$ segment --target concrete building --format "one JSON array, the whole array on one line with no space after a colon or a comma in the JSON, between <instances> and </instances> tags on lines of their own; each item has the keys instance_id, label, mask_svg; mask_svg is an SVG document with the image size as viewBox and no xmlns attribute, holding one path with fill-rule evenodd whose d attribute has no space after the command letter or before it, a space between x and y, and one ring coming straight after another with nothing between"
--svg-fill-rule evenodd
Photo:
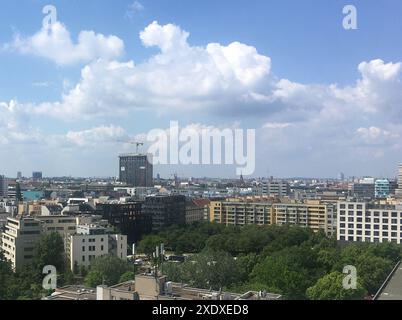
<instances>
[{"instance_id":1,"label":"concrete building","mask_svg":"<svg viewBox=\"0 0 402 320\"><path fill-rule=\"evenodd\" d=\"M42 227L40 222L32 218L22 217L13 218L9 217L5 227L5 231L2 235L1 247L4 253L6 259L10 261L14 270L17 270L26 265L32 262L34 249L36 245L40 240L42 233Z\"/></svg>"},{"instance_id":2,"label":"concrete building","mask_svg":"<svg viewBox=\"0 0 402 320\"><path fill-rule=\"evenodd\" d=\"M398 177L397 181L398 183L398 187L395 191L395 193L396 197L402 199L402 162L399 166L398 171Z\"/></svg>"},{"instance_id":3,"label":"concrete building","mask_svg":"<svg viewBox=\"0 0 402 320\"><path fill-rule=\"evenodd\" d=\"M228 225L242 226L250 224L265 225L275 224L280 225L297 225L303 227L309 228L316 232L320 230L325 231L327 235L333 235L336 230L336 207L330 203L309 200L302 203L292 202L284 202L276 203L266 200L262 202L238 200L233 199L228 201L211 201L209 208L210 221Z\"/></svg>"},{"instance_id":4,"label":"concrete building","mask_svg":"<svg viewBox=\"0 0 402 320\"><path fill-rule=\"evenodd\" d=\"M304 203L283 203L273 204L272 219L275 224L280 225L295 225L312 229L315 233L322 229L329 236L335 234L336 228L336 207L331 204L318 201L309 200Z\"/></svg>"},{"instance_id":5,"label":"concrete building","mask_svg":"<svg viewBox=\"0 0 402 320\"><path fill-rule=\"evenodd\" d=\"M265 225L273 224L272 217L272 202L267 202L223 201L211 201L210 205L209 205L210 221L226 225L242 226L250 224Z\"/></svg>"},{"instance_id":6,"label":"concrete building","mask_svg":"<svg viewBox=\"0 0 402 320\"><path fill-rule=\"evenodd\" d=\"M288 182L287 181L279 180L275 180L271 179L273 180L264 181L259 184L255 187L254 187L252 191L254 195L260 196L279 197L285 197L289 195L290 191L290 187Z\"/></svg>"},{"instance_id":7,"label":"concrete building","mask_svg":"<svg viewBox=\"0 0 402 320\"><path fill-rule=\"evenodd\" d=\"M185 216L186 224L191 224L197 222L204 221L204 217L206 208L209 204L211 202L207 199L194 199L186 202L186 209Z\"/></svg>"},{"instance_id":8,"label":"concrete building","mask_svg":"<svg viewBox=\"0 0 402 320\"><path fill-rule=\"evenodd\" d=\"M101 285L96 288L96 290L79 286L69 286L57 289L51 296L44 298L46 300L118 300L134 300L185 301L192 301L196 300L203 301L230 301L261 300L281 300L282 296L278 294L274 294L261 291L260 292L250 291L242 294L194 288L182 283L169 282L165 276L161 276L157 277L152 274L140 274L135 276L135 280L123 283L110 287Z\"/></svg>"},{"instance_id":9,"label":"concrete building","mask_svg":"<svg viewBox=\"0 0 402 320\"><path fill-rule=\"evenodd\" d=\"M5 176L1 175L0 176L0 198L7 198L8 196L8 180Z\"/></svg>"},{"instance_id":10,"label":"concrete building","mask_svg":"<svg viewBox=\"0 0 402 320\"><path fill-rule=\"evenodd\" d=\"M156 196L150 196L146 198L144 204L143 209L146 215L152 217L152 230L157 231L164 227L172 225L184 225L186 221L186 197L179 195L158 195Z\"/></svg>"},{"instance_id":11,"label":"concrete building","mask_svg":"<svg viewBox=\"0 0 402 320\"><path fill-rule=\"evenodd\" d=\"M376 243L389 242L402 243L402 206L394 205L381 205L364 202L338 202L337 239L341 241L373 242Z\"/></svg>"},{"instance_id":12,"label":"concrete building","mask_svg":"<svg viewBox=\"0 0 402 320\"><path fill-rule=\"evenodd\" d=\"M119 234L108 234L105 228L93 225L79 225L75 234L70 235L67 237L66 248L66 253L69 260L71 270L73 271L82 266L88 268L93 260L98 257L109 255L114 255L124 260L127 259L127 236Z\"/></svg>"},{"instance_id":13,"label":"concrete building","mask_svg":"<svg viewBox=\"0 0 402 320\"><path fill-rule=\"evenodd\" d=\"M75 234L77 227L77 217L73 217L58 215L60 216L38 216L34 219L40 222L42 226L42 230L44 234L59 233L64 239L70 234Z\"/></svg>"},{"instance_id":14,"label":"concrete building","mask_svg":"<svg viewBox=\"0 0 402 320\"><path fill-rule=\"evenodd\" d=\"M357 198L362 199L374 199L375 195L375 182L373 178L367 178L360 180L359 183L351 183L349 186L350 195Z\"/></svg>"},{"instance_id":15,"label":"concrete building","mask_svg":"<svg viewBox=\"0 0 402 320\"><path fill-rule=\"evenodd\" d=\"M378 199L383 199L387 198L390 194L390 184L389 180L385 179L377 179L375 182L375 198Z\"/></svg>"},{"instance_id":16,"label":"concrete building","mask_svg":"<svg viewBox=\"0 0 402 320\"><path fill-rule=\"evenodd\" d=\"M119 156L120 167L119 172L119 181L133 187L153 187L153 170L152 157L151 155L135 154L123 154Z\"/></svg>"}]
</instances>

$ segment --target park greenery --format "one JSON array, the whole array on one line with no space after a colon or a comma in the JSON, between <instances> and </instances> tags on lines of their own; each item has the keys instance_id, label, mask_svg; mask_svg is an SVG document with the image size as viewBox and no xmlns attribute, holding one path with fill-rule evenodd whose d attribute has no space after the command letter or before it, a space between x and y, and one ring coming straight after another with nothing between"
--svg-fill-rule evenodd
<instances>
[{"instance_id":1,"label":"park greenery","mask_svg":"<svg viewBox=\"0 0 402 320\"><path fill-rule=\"evenodd\" d=\"M252 290L281 294L286 299L335 300L363 299L376 293L395 265L401 258L401 246L393 243L359 243L341 244L321 232L315 233L310 230L293 226L262 226L228 227L213 223L199 223L189 226L175 226L169 227L158 233L145 236L137 246L138 251L151 257L156 247L163 243L167 250L177 255L184 254L188 257L183 263L173 262L164 262L160 268L170 281L185 283L193 287L242 293ZM43 267L47 265L55 265L58 272L58 286L73 284L82 284L92 288L102 284L109 286L134 279L136 270L133 265L114 256L105 256L94 259L89 268L75 266L72 273L65 258L63 239L56 233L43 237L36 247L32 264L14 272L9 262L5 261L4 256L0 251L0 300L39 299L50 293L42 288ZM357 270L357 287L353 290L345 290L342 285L344 277L343 268L348 265L355 266Z\"/></svg>"},{"instance_id":2,"label":"park greenery","mask_svg":"<svg viewBox=\"0 0 402 320\"><path fill-rule=\"evenodd\" d=\"M157 245L163 242L166 248L177 254L191 254L184 263L164 262L163 271L171 281L188 283L188 285L207 289L224 290L242 293L252 290L282 294L285 299L338 300L363 299L376 293L397 262L401 259L401 246L393 243L370 244L366 243L352 243L342 246L333 238L327 237L323 232L315 233L307 229L291 226L263 226L227 227L215 224L204 223L185 227L172 226L157 234L146 236L139 244L138 249L147 255L151 255ZM343 272L343 268L348 265L355 266L357 270L357 289L347 290L343 288L342 281L347 276Z\"/></svg>"}]
</instances>

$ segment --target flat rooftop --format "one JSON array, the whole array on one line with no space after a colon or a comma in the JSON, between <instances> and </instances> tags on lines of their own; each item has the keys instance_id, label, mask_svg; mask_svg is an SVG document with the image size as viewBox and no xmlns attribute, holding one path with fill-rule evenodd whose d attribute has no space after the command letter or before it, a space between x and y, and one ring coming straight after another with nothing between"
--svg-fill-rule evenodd
<instances>
[{"instance_id":1,"label":"flat rooftop","mask_svg":"<svg viewBox=\"0 0 402 320\"><path fill-rule=\"evenodd\" d=\"M400 264L391 276L388 282L379 295L376 300L402 300L402 264Z\"/></svg>"}]
</instances>

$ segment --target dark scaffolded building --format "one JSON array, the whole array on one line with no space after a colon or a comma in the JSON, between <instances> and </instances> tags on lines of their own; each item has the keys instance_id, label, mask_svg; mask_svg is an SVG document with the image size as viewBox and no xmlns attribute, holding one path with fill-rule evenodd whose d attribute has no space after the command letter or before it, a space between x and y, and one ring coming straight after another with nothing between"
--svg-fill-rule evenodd
<instances>
[{"instance_id":1,"label":"dark scaffolded building","mask_svg":"<svg viewBox=\"0 0 402 320\"><path fill-rule=\"evenodd\" d=\"M97 205L97 211L102 215L103 219L108 220L110 224L117 228L119 232L120 232L128 237L128 243L131 244L139 241L144 235L149 234L152 230L152 219L151 215L143 210L143 202L139 201L133 201L135 202L121 203L102 203Z\"/></svg>"},{"instance_id":2,"label":"dark scaffolded building","mask_svg":"<svg viewBox=\"0 0 402 320\"><path fill-rule=\"evenodd\" d=\"M181 195L159 195L153 196L146 197L143 209L146 215L152 216L152 230L157 231L167 226L176 225L184 225L186 221L185 214L186 216L186 197Z\"/></svg>"},{"instance_id":3,"label":"dark scaffolded building","mask_svg":"<svg viewBox=\"0 0 402 320\"><path fill-rule=\"evenodd\" d=\"M135 154L123 154L119 156L120 163L119 174L119 181L133 187L153 187L153 170L152 159L151 155Z\"/></svg>"}]
</instances>

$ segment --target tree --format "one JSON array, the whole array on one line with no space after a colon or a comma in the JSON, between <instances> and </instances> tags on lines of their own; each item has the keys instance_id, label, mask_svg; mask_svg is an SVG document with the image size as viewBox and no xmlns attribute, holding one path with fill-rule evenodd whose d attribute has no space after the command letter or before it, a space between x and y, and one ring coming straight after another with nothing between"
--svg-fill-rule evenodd
<instances>
[{"instance_id":1,"label":"tree","mask_svg":"<svg viewBox=\"0 0 402 320\"><path fill-rule=\"evenodd\" d=\"M324 276L318 280L316 284L312 287L308 288L306 294L309 299L314 300L361 300L366 296L366 291L358 281L356 289L343 289L343 280L346 275L339 272L334 272Z\"/></svg>"},{"instance_id":2,"label":"tree","mask_svg":"<svg viewBox=\"0 0 402 320\"><path fill-rule=\"evenodd\" d=\"M122 283L134 280L135 278L135 273L131 271L129 271L125 273L120 277L119 283Z\"/></svg>"},{"instance_id":3,"label":"tree","mask_svg":"<svg viewBox=\"0 0 402 320\"><path fill-rule=\"evenodd\" d=\"M89 272L85 278L85 282L84 280L85 286L86 286L90 288L94 288L98 286L99 285L103 284L104 280L103 274L99 271L95 270L93 270Z\"/></svg>"},{"instance_id":4,"label":"tree","mask_svg":"<svg viewBox=\"0 0 402 320\"><path fill-rule=\"evenodd\" d=\"M177 282L183 282L195 287L217 290L234 286L241 283L241 273L238 265L231 255L225 252L220 252L207 251L194 255L190 257L182 264L170 263L164 263L164 272L170 280Z\"/></svg>"},{"instance_id":5,"label":"tree","mask_svg":"<svg viewBox=\"0 0 402 320\"><path fill-rule=\"evenodd\" d=\"M149 256L152 256L152 254L155 250L157 246L161 246L159 245L164 242L163 238L157 235L149 235L139 242L138 251L143 253Z\"/></svg>"},{"instance_id":6,"label":"tree","mask_svg":"<svg viewBox=\"0 0 402 320\"><path fill-rule=\"evenodd\" d=\"M131 271L131 268L127 261L124 261L117 257L112 255L107 255L109 256L99 257L93 260L90 266L90 273L95 272L95 271L102 275L105 284L109 286L119 283L120 277L128 271Z\"/></svg>"},{"instance_id":7,"label":"tree","mask_svg":"<svg viewBox=\"0 0 402 320\"><path fill-rule=\"evenodd\" d=\"M52 234L43 236L34 251L34 267L36 271L40 274L42 274L42 270L44 266L49 265L55 266L58 274L64 273L66 265L64 250L64 242L62 236L57 233L50 233Z\"/></svg>"},{"instance_id":8,"label":"tree","mask_svg":"<svg viewBox=\"0 0 402 320\"><path fill-rule=\"evenodd\" d=\"M287 299L305 299L306 289L313 285L321 275L323 271L317 268L317 258L315 253L311 248L301 247L291 247L275 253L267 257L260 263L256 265L251 275L251 282L265 285L265 289L270 292L282 294Z\"/></svg>"}]
</instances>

